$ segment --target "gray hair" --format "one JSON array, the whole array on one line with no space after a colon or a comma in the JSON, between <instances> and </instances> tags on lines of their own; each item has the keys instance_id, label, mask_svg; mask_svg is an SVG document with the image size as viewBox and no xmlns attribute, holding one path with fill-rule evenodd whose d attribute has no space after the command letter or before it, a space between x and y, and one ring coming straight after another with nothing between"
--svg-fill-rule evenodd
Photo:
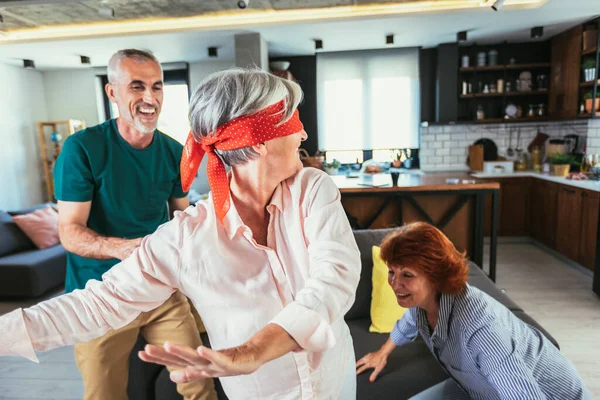
<instances>
[{"instance_id":1,"label":"gray hair","mask_svg":"<svg viewBox=\"0 0 600 400\"><path fill-rule=\"evenodd\" d=\"M121 62L126 59L132 59L138 63L155 62L161 69L161 75L162 73L162 68L160 63L153 53L149 51L134 49L126 49L118 51L110 57L107 69L108 81L112 84L116 83L117 78L119 74L119 70Z\"/></svg>"},{"instance_id":2,"label":"gray hair","mask_svg":"<svg viewBox=\"0 0 600 400\"><path fill-rule=\"evenodd\" d=\"M291 118L302 98L302 91L299 85L293 81L280 78L270 73L256 69L233 68L212 74L205 78L197 88L192 96L189 115L192 131L197 141L216 132L218 127L238 117L253 114L284 99L284 107L281 124ZM223 151L215 150L226 165L233 166L243 164L258 157L258 153L250 146L239 149Z\"/></svg>"}]
</instances>

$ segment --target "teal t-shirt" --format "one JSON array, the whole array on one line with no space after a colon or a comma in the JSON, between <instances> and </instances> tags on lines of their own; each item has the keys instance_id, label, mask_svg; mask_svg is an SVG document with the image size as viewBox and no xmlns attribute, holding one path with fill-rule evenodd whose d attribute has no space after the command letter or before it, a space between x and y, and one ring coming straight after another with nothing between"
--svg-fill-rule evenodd
<instances>
[{"instance_id":1,"label":"teal t-shirt","mask_svg":"<svg viewBox=\"0 0 600 400\"><path fill-rule=\"evenodd\" d=\"M66 139L54 168L55 196L57 200L75 202L92 202L87 227L101 235L131 239L151 234L162 224L169 220L168 201L169 197L182 198L187 195L182 189L179 168L183 145L156 129L151 145L143 149L136 149L124 140L118 132L115 119L86 129L72 135ZM116 259L98 260L82 257L67 251L67 270L65 286L66 293L83 287L90 278L100 280L102 275L120 261Z\"/></svg>"}]
</instances>

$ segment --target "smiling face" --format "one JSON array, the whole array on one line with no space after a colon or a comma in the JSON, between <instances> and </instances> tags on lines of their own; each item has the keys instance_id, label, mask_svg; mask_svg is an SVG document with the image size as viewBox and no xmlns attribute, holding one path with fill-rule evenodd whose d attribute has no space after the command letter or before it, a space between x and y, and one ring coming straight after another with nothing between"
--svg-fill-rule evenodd
<instances>
[{"instance_id":1,"label":"smiling face","mask_svg":"<svg viewBox=\"0 0 600 400\"><path fill-rule=\"evenodd\" d=\"M411 308L415 307L426 308L431 304L435 302L437 298L437 291L432 284L422 272L415 268L399 266L388 266L388 282L392 288L396 296L398 304L404 308Z\"/></svg>"},{"instance_id":2,"label":"smiling face","mask_svg":"<svg viewBox=\"0 0 600 400\"><path fill-rule=\"evenodd\" d=\"M303 165L300 160L298 150L302 143L308 137L306 132L303 130L294 134L276 138L265 142L267 149L267 155L266 159L270 171L279 175L282 181L294 175L302 169Z\"/></svg>"},{"instance_id":3,"label":"smiling face","mask_svg":"<svg viewBox=\"0 0 600 400\"><path fill-rule=\"evenodd\" d=\"M163 81L161 67L152 61L140 62L130 58L126 58L119 63L115 82L107 84L106 89L107 94L112 101L117 104L120 116L125 121L134 129L141 133L152 134L156 128L163 101Z\"/></svg>"}]
</instances>

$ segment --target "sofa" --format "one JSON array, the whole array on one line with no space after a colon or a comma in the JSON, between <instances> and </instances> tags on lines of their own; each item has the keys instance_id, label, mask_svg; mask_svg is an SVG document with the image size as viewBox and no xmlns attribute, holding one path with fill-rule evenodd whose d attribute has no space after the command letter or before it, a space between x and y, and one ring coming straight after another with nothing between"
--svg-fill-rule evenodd
<instances>
[{"instance_id":1,"label":"sofa","mask_svg":"<svg viewBox=\"0 0 600 400\"><path fill-rule=\"evenodd\" d=\"M420 337L414 342L397 349L389 357L387 366L374 383L368 381L369 373L365 373L357 377L357 400L406 399L448 378L446 374L431 354ZM354 304L345 316L352 335L357 359L370 352L377 350L387 340L389 334L369 333L372 283L372 246L380 244L383 238L394 229L381 229L377 230L358 230L353 232L360 250L362 270ZM175 390L175 385L169 379L168 371L163 367L142 362L137 356L137 351L143 349L145 343L141 336L130 356L130 372L128 392L130 400L182 400ZM488 278L478 266L470 264L469 283L490 295L508 308L519 318L540 330L558 347L556 340L528 315ZM216 383L219 400L227 399L217 379ZM206 334L202 334L203 344L210 345Z\"/></svg>"},{"instance_id":2,"label":"sofa","mask_svg":"<svg viewBox=\"0 0 600 400\"><path fill-rule=\"evenodd\" d=\"M28 209L13 211L0 211L0 298L27 298L40 296L50 290L64 285L66 270L66 253L61 244L41 250L37 249L33 242L28 238L12 220L12 216L30 213L54 203L43 203Z\"/></svg>"}]
</instances>

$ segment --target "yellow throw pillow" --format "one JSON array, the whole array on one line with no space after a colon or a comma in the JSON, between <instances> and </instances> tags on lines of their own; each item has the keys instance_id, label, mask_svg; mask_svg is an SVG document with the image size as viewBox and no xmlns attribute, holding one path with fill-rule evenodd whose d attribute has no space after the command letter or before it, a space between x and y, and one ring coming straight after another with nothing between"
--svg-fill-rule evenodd
<instances>
[{"instance_id":1,"label":"yellow throw pillow","mask_svg":"<svg viewBox=\"0 0 600 400\"><path fill-rule=\"evenodd\" d=\"M372 280L373 287L371 305L371 325L368 331L379 333L390 333L396 323L402 316L406 309L402 308L397 302L396 296L393 290L388 283L388 267L380 257L380 248L377 246L372 246L373 263Z\"/></svg>"}]
</instances>

